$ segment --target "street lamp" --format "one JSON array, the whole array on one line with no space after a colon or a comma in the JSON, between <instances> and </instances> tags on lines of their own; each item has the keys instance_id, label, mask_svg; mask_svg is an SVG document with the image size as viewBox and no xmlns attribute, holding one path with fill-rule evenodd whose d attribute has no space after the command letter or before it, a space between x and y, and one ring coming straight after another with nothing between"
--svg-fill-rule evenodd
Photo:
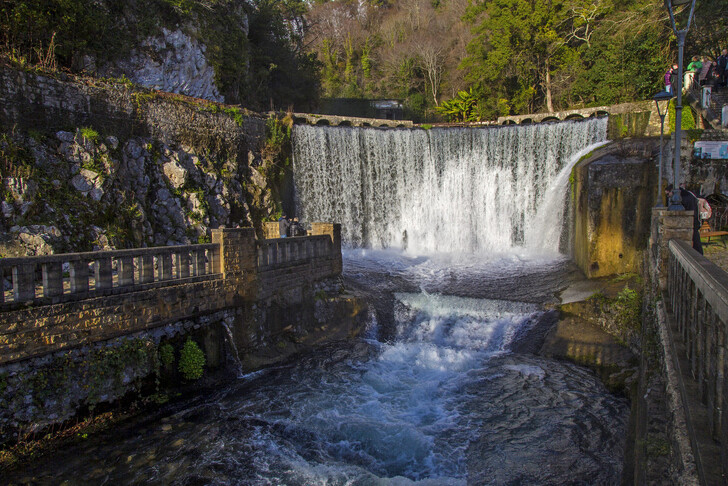
<instances>
[{"instance_id":1,"label":"street lamp","mask_svg":"<svg viewBox=\"0 0 728 486\"><path fill-rule=\"evenodd\" d=\"M669 13L672 28L678 40L678 67L677 86L671 87L676 90L675 125L674 176L673 193L668 210L684 210L681 199L679 187L680 159L681 135L682 105L683 54L686 35L689 29L693 16L696 0L664 0L665 5ZM683 30L678 30L676 24L673 12L673 7L687 4L691 2L691 6L686 26Z\"/></svg>"},{"instance_id":2,"label":"street lamp","mask_svg":"<svg viewBox=\"0 0 728 486\"><path fill-rule=\"evenodd\" d=\"M669 108L670 101L674 95L664 90L662 90L656 94L653 98L657 107L657 111L661 121L661 128L659 154L658 185L658 194L656 208L662 208L666 207L662 203L663 194L662 191L662 179L663 157L664 122Z\"/></svg>"}]
</instances>

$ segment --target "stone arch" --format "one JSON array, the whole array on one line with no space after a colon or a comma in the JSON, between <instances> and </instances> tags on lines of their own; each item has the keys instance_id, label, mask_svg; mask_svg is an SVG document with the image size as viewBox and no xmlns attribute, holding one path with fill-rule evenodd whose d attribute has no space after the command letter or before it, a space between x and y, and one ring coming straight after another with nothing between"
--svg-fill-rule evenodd
<instances>
[{"instance_id":1,"label":"stone arch","mask_svg":"<svg viewBox=\"0 0 728 486\"><path fill-rule=\"evenodd\" d=\"M544 117L541 121L541 123L552 123L562 121L556 116L546 116L548 117Z\"/></svg>"},{"instance_id":2,"label":"stone arch","mask_svg":"<svg viewBox=\"0 0 728 486\"><path fill-rule=\"evenodd\" d=\"M565 120L582 120L586 117L580 113L572 113L565 117Z\"/></svg>"},{"instance_id":3,"label":"stone arch","mask_svg":"<svg viewBox=\"0 0 728 486\"><path fill-rule=\"evenodd\" d=\"M511 119L507 119L503 121L502 125L514 125L517 123L513 120Z\"/></svg>"},{"instance_id":4,"label":"stone arch","mask_svg":"<svg viewBox=\"0 0 728 486\"><path fill-rule=\"evenodd\" d=\"M383 124L378 125L379 128L389 128L389 125L387 124L381 123Z\"/></svg>"},{"instance_id":5,"label":"stone arch","mask_svg":"<svg viewBox=\"0 0 728 486\"><path fill-rule=\"evenodd\" d=\"M397 128L405 128L407 127L403 124L400 124L395 127Z\"/></svg>"},{"instance_id":6,"label":"stone arch","mask_svg":"<svg viewBox=\"0 0 728 486\"><path fill-rule=\"evenodd\" d=\"M521 120L520 125L525 125L532 124L534 123L533 119L529 118L526 118Z\"/></svg>"},{"instance_id":7,"label":"stone arch","mask_svg":"<svg viewBox=\"0 0 728 486\"><path fill-rule=\"evenodd\" d=\"M330 124L329 120L327 119L319 119L315 124L315 125L320 126L329 126Z\"/></svg>"},{"instance_id":8,"label":"stone arch","mask_svg":"<svg viewBox=\"0 0 728 486\"><path fill-rule=\"evenodd\" d=\"M349 120L343 120L338 123L338 126L352 126L352 122Z\"/></svg>"},{"instance_id":9,"label":"stone arch","mask_svg":"<svg viewBox=\"0 0 728 486\"><path fill-rule=\"evenodd\" d=\"M361 125L361 127L371 127L372 125L370 123L366 122L362 122Z\"/></svg>"},{"instance_id":10,"label":"stone arch","mask_svg":"<svg viewBox=\"0 0 728 486\"><path fill-rule=\"evenodd\" d=\"M297 124L307 124L309 123L309 119L305 117L294 117L293 121Z\"/></svg>"}]
</instances>

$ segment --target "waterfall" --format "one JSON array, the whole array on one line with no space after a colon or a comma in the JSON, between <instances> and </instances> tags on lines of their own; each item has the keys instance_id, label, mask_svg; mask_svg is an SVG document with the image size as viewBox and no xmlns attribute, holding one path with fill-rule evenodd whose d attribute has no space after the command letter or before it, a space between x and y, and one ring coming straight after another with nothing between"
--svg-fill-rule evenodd
<instances>
[{"instance_id":1,"label":"waterfall","mask_svg":"<svg viewBox=\"0 0 728 486\"><path fill-rule=\"evenodd\" d=\"M558 252L558 237L541 238L547 233L553 235L553 225L559 225L556 234L560 234L562 218L543 217L545 205L561 216L565 197L553 197L554 190L566 194L567 171L564 181L563 172L579 151L606 139L607 118L583 121L485 128L384 129L295 125L293 133L293 165L296 200L299 216L306 221L333 221L342 223L342 238L348 246L375 248L399 247L414 252L486 253L507 251L517 247ZM551 187L561 172L562 187Z\"/></svg>"}]
</instances>

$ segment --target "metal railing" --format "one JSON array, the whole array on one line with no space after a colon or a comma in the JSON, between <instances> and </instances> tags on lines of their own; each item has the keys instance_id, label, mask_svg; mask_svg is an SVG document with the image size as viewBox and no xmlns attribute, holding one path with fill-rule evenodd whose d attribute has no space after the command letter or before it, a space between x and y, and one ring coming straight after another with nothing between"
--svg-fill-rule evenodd
<instances>
[{"instance_id":1,"label":"metal railing","mask_svg":"<svg viewBox=\"0 0 728 486\"><path fill-rule=\"evenodd\" d=\"M17 303L45 300L60 301L80 296L87 297L112 293L116 290L133 291L137 286L153 284L174 284L183 279L212 275L221 273L219 244L203 244L199 245L171 246L137 249L61 254L31 257L0 259L1 284L10 283L10 288L0 292L0 304L12 302Z\"/></svg>"}]
</instances>

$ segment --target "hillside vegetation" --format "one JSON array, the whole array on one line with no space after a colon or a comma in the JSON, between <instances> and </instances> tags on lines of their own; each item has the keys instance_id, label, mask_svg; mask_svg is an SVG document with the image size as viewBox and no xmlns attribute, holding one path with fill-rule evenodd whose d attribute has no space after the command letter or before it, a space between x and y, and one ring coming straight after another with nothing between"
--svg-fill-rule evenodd
<instances>
[{"instance_id":1,"label":"hillside vegetation","mask_svg":"<svg viewBox=\"0 0 728 486\"><path fill-rule=\"evenodd\" d=\"M116 77L126 74L118 61L164 29L180 29L192 39L201 42L207 62L214 68L216 88L227 103L241 104L253 110L290 109L303 112L315 107L320 97L403 99L409 116L420 122L442 118L454 120L484 120L503 115L601 105L649 98L662 87L662 75L676 58L676 44L663 0L277 0L131 0L123 2L108 0L11 0L0 3L0 50L17 62ZM728 0L699 0L684 53L717 57L728 41ZM677 11L678 22L685 23L685 9Z\"/></svg>"},{"instance_id":2,"label":"hillside vegetation","mask_svg":"<svg viewBox=\"0 0 728 486\"><path fill-rule=\"evenodd\" d=\"M363 2L335 0L318 2L307 16L310 23L305 39L322 63L323 97L388 97L406 100L409 110L420 118L431 119L436 108L448 118L470 120L492 119L500 115L559 110L571 107L596 106L650 98L662 87L662 75L676 58L676 44L663 0L397 0L370 0ZM728 2L724 0L698 1L695 20L689 34L685 55L706 55L715 59L728 40L725 19L728 15ZM683 22L687 12L681 11L677 19Z\"/></svg>"}]
</instances>

